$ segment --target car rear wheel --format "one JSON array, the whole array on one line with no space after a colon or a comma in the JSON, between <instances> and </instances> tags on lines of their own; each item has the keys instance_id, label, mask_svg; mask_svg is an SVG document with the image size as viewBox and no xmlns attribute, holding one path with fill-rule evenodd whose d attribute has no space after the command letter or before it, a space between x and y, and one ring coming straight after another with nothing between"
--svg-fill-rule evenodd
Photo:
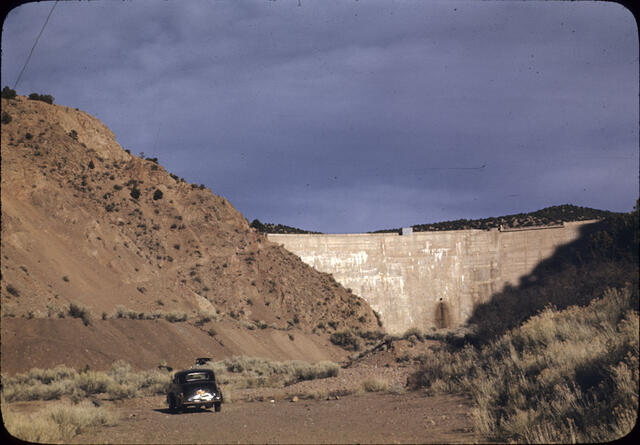
<instances>
[{"instance_id":1,"label":"car rear wheel","mask_svg":"<svg viewBox=\"0 0 640 445\"><path fill-rule=\"evenodd\" d=\"M169 410L174 413L178 411L178 407L174 396L170 395L172 396L169 396Z\"/></svg>"}]
</instances>

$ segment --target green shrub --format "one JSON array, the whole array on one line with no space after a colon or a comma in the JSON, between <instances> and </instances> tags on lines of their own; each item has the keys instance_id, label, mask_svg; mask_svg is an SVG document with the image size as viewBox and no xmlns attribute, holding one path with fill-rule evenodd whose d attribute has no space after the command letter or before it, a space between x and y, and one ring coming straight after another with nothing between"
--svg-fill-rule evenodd
<instances>
[{"instance_id":1,"label":"green shrub","mask_svg":"<svg viewBox=\"0 0 640 445\"><path fill-rule=\"evenodd\" d=\"M2 89L1 93L1 97L5 99L14 99L16 96L17 95L16 91L12 89L7 86L6 86Z\"/></svg>"},{"instance_id":2,"label":"green shrub","mask_svg":"<svg viewBox=\"0 0 640 445\"><path fill-rule=\"evenodd\" d=\"M139 198L141 193L139 189L138 188L134 186L130 191L130 195L133 199L137 200Z\"/></svg>"},{"instance_id":3,"label":"green shrub","mask_svg":"<svg viewBox=\"0 0 640 445\"><path fill-rule=\"evenodd\" d=\"M362 338L366 340L374 341L378 341L383 340L386 334L382 331L376 330L372 330L370 331L362 331L358 332L358 335Z\"/></svg>"},{"instance_id":4,"label":"green shrub","mask_svg":"<svg viewBox=\"0 0 640 445\"><path fill-rule=\"evenodd\" d=\"M10 114L4 111L3 111L1 115L1 119L0 120L2 124L9 124L12 120L12 118Z\"/></svg>"},{"instance_id":5,"label":"green shrub","mask_svg":"<svg viewBox=\"0 0 640 445\"><path fill-rule=\"evenodd\" d=\"M85 326L91 325L91 320L92 316L90 310L81 305L72 302L69 306L68 313L71 317L76 318L81 318Z\"/></svg>"},{"instance_id":6,"label":"green shrub","mask_svg":"<svg viewBox=\"0 0 640 445\"><path fill-rule=\"evenodd\" d=\"M11 284L7 284L6 287L7 292L12 295L16 297L18 297L20 294L17 288Z\"/></svg>"},{"instance_id":7,"label":"green shrub","mask_svg":"<svg viewBox=\"0 0 640 445\"><path fill-rule=\"evenodd\" d=\"M33 100L41 101L45 102L49 104L53 104L54 100L53 96L49 95L43 95L36 93L31 93L28 97L28 99Z\"/></svg>"},{"instance_id":8,"label":"green shrub","mask_svg":"<svg viewBox=\"0 0 640 445\"><path fill-rule=\"evenodd\" d=\"M153 195L153 200L158 200L162 199L163 195L163 193L160 189L156 189Z\"/></svg>"},{"instance_id":9,"label":"green shrub","mask_svg":"<svg viewBox=\"0 0 640 445\"><path fill-rule=\"evenodd\" d=\"M352 351L357 351L361 349L361 344L358 338L349 330L342 331L333 333L330 337L330 341L334 344L343 348L344 349Z\"/></svg>"}]
</instances>

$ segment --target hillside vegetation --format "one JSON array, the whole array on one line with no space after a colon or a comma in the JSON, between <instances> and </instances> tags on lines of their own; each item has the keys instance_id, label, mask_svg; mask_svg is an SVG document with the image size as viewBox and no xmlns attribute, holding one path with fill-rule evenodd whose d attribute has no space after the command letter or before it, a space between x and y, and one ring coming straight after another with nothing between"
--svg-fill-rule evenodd
<instances>
[{"instance_id":1,"label":"hillside vegetation","mask_svg":"<svg viewBox=\"0 0 640 445\"><path fill-rule=\"evenodd\" d=\"M154 329L167 330L166 324L187 323L209 334L208 347L230 353L247 353L253 346L230 341L223 346L214 333L235 325L243 330L262 331L272 343L274 330L295 330L329 336L332 332L354 326L366 331L377 328L377 320L368 304L339 285L330 275L319 273L280 246L268 241L266 236L251 228L245 218L223 197L217 196L203 185L191 184L164 169L157 159L136 156L118 144L113 133L98 120L82 111L54 104L47 95L15 96L2 90L2 240L2 273L0 280L3 328L26 329L48 345L51 359L59 360L45 326L73 342L75 325L64 322L70 318L81 320L86 331L116 337L116 332L106 334L103 329L115 329L114 320L140 321L138 335L149 336ZM3 341L3 358L22 353L11 346L27 340L18 335ZM270 348L280 357L292 348L288 344ZM135 362L141 353L124 358ZM106 343L95 348L110 348ZM48 323L35 323L46 318Z\"/></svg>"},{"instance_id":2,"label":"hillside vegetation","mask_svg":"<svg viewBox=\"0 0 640 445\"><path fill-rule=\"evenodd\" d=\"M546 208L532 212L525 212L516 214L472 220L464 219L424 224L413 225L412 228L414 232L431 231L467 230L469 229L488 230L493 228L512 229L537 226L559 225L565 222L592 220L598 220L616 215L616 213L607 211L566 204ZM251 223L251 227L262 233L293 234L319 234L322 232L314 232L280 224L268 223L263 223L256 219ZM379 230L369 233L393 233L400 232L400 228Z\"/></svg>"},{"instance_id":3,"label":"hillside vegetation","mask_svg":"<svg viewBox=\"0 0 640 445\"><path fill-rule=\"evenodd\" d=\"M251 222L250 226L255 229L259 232L264 233L287 234L319 234L322 232L317 232L309 231L285 225L280 224L268 223L263 223L258 220L259 219L255 219Z\"/></svg>"},{"instance_id":4,"label":"hillside vegetation","mask_svg":"<svg viewBox=\"0 0 640 445\"><path fill-rule=\"evenodd\" d=\"M426 231L465 230L472 229L486 230L503 227L503 229L553 225L557 225L565 222L591 220L602 219L616 214L612 212L566 204L564 205L552 206L536 211L502 216L468 220L464 219L425 224L412 225L413 231L417 232ZM397 232L401 229L383 229L373 233L384 233Z\"/></svg>"},{"instance_id":5,"label":"hillside vegetation","mask_svg":"<svg viewBox=\"0 0 640 445\"><path fill-rule=\"evenodd\" d=\"M638 410L638 329L638 206L633 213L612 216L602 221L596 230L563 249L549 261L541 264L519 288L508 289L477 309L471 321L476 331L464 341L451 342L431 355L409 381L414 388L426 388L429 393L460 392L471 394L475 403L474 418L477 429L495 440L544 443L553 442L565 443L610 441L626 435L636 423Z\"/></svg>"}]
</instances>

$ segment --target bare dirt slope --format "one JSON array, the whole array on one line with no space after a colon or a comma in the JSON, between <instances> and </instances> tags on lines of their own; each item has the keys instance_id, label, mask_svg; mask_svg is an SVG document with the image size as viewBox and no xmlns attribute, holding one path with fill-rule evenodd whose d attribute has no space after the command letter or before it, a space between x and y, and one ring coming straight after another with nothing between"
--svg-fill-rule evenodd
<instances>
[{"instance_id":1,"label":"bare dirt slope","mask_svg":"<svg viewBox=\"0 0 640 445\"><path fill-rule=\"evenodd\" d=\"M348 353L329 342L325 335L306 333L295 329L284 331L272 329L258 330L249 330L230 321L217 323L217 332L213 337L200 328L190 323L170 323L164 320L130 320L126 319L100 320L87 327L78 319L37 319L9 318L3 320L1 365L3 375L12 375L35 368L49 368L62 364L78 369L108 369L116 360L125 360L138 369L150 369L163 364L179 370L193 365L195 357L209 357L216 360L235 355L243 355L267 358L278 361L299 360L314 362L324 360L339 362L345 360Z\"/></svg>"},{"instance_id":2,"label":"bare dirt slope","mask_svg":"<svg viewBox=\"0 0 640 445\"><path fill-rule=\"evenodd\" d=\"M286 335L284 345L278 346L283 329L295 328L305 337L314 329L323 336L347 326L364 330L378 329L377 320L367 303L340 286L331 276L316 272L291 254L253 230L231 203L202 186L191 185L165 171L157 162L131 155L117 143L113 134L101 122L82 111L19 97L12 100L2 99L2 110L11 116L11 122L2 125L2 238L1 243L2 355L17 357L26 340L8 334L29 327L16 319L24 318L43 321L32 333L40 336L31 344L56 351L51 332L74 332L81 338L102 338L105 344L95 346L98 356L118 330L135 328L107 323L119 306L142 314L184 312L192 325L202 311L244 327L253 322L271 327L253 336L263 338L274 351L290 351L291 341ZM169 330L179 336L178 327L159 321L137 331L131 342L143 344ZM87 326L65 324L70 302L90 309L94 322ZM220 351L223 355L251 350L254 340L232 340L232 334ZM206 331L214 327L224 337L225 324L219 327L213 319L192 327ZM125 359L135 360L134 350L122 350Z\"/></svg>"}]
</instances>

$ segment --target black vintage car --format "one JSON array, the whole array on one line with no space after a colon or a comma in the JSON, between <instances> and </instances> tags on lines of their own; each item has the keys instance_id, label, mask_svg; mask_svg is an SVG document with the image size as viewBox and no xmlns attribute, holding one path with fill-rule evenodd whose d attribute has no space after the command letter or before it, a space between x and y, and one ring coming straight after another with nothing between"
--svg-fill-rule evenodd
<instances>
[{"instance_id":1,"label":"black vintage car","mask_svg":"<svg viewBox=\"0 0 640 445\"><path fill-rule=\"evenodd\" d=\"M175 373L167 393L167 401L170 410L174 412L191 406L209 408L214 407L216 412L220 412L223 399L223 395L216 383L214 371L208 369L199 368L180 371Z\"/></svg>"}]
</instances>

